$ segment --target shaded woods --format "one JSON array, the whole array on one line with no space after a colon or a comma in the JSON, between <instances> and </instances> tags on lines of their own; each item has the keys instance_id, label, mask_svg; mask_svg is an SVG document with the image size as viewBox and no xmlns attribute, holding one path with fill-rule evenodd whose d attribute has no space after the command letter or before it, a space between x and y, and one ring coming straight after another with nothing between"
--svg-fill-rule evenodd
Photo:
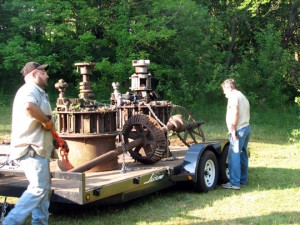
<instances>
[{"instance_id":1,"label":"shaded woods","mask_svg":"<svg viewBox=\"0 0 300 225\"><path fill-rule=\"evenodd\" d=\"M239 1L181 0L80 0L73 1L33 0L23 1L15 0L1 0L0 5L0 90L1 104L10 104L14 94L22 82L20 70L27 60L51 64L49 93L53 100L59 95L53 86L58 79L63 78L68 82L70 87L66 92L67 96L77 95L77 85L80 78L76 72L74 62L97 62L92 77L95 98L108 100L112 91L111 82L120 81L122 93L127 91L130 85L129 76L134 72L130 61L134 59L151 59L150 71L154 77L153 86L162 98L191 107L208 103L224 101L220 85L223 80L229 77L236 79L240 89L248 96L251 104L269 106L267 107L285 106L293 104L300 86L299 67L299 12L300 2L288 0L276 1L243 0Z\"/></svg>"}]
</instances>

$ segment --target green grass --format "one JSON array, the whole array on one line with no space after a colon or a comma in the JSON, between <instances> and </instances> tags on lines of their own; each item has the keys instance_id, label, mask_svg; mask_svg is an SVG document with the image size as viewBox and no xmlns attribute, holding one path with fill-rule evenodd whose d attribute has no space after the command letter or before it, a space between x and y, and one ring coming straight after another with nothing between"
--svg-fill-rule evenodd
<instances>
[{"instance_id":1,"label":"green grass","mask_svg":"<svg viewBox=\"0 0 300 225\"><path fill-rule=\"evenodd\" d=\"M103 224L128 225L132 224L139 225L154 224L152 225L214 224L300 224L300 181L299 177L300 171L300 152L291 145L284 146L276 144L268 144L257 142L251 142L252 155L250 161L250 167L249 186L243 187L240 191L226 190L219 187L212 192L199 194L194 192L192 188L188 186L180 185L130 202L122 205L103 207L95 207L82 210L77 210L73 211L67 210L64 213L54 214L50 217L50 224L60 225L67 224L82 224L99 225Z\"/></svg>"},{"instance_id":2,"label":"green grass","mask_svg":"<svg viewBox=\"0 0 300 225\"><path fill-rule=\"evenodd\" d=\"M1 144L1 140L5 140L10 138L11 126L11 107L9 106L0 106L0 138L0 142Z\"/></svg>"},{"instance_id":3,"label":"green grass","mask_svg":"<svg viewBox=\"0 0 300 225\"><path fill-rule=\"evenodd\" d=\"M269 143L286 144L291 137L292 129L300 129L300 121L299 117L300 113L299 108L293 107L288 108L290 109L282 108L275 109L267 108L259 108L251 107L251 117L250 122L252 130L251 139L255 141L260 141L265 143ZM195 118L200 118L206 122L202 129L203 129L207 139L220 138L227 137L228 134L225 121L226 107L224 104L223 106L217 105L211 105L213 106L204 107L197 111L193 110L192 114L193 114Z\"/></svg>"},{"instance_id":4,"label":"green grass","mask_svg":"<svg viewBox=\"0 0 300 225\"><path fill-rule=\"evenodd\" d=\"M111 206L101 206L75 210L66 208L63 212L55 212L51 214L49 224L54 225L64 225L68 224L77 225L148 225L182 225L247 224L256 225L281 224L300 224L300 150L297 145L288 143L291 131L300 127L297 109L285 110L257 110L253 109L251 118L252 134L249 146L251 150L249 177L249 185L242 187L240 191L226 190L218 187L213 191L206 193L195 193L189 185L182 184L132 201L121 205ZM198 114L208 122L202 127L208 139L227 137L225 122L225 111L223 107L211 106L207 111L199 110ZM14 202L18 199L9 198L9 202ZM28 218L26 225L31 223ZM209 113L210 109L215 113ZM6 119L0 121L10 121Z\"/></svg>"}]
</instances>

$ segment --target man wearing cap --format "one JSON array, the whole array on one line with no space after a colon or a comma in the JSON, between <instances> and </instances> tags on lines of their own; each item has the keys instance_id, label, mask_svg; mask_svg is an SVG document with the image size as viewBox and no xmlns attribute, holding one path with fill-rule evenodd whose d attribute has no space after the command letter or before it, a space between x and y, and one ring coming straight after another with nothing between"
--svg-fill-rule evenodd
<instances>
[{"instance_id":1,"label":"man wearing cap","mask_svg":"<svg viewBox=\"0 0 300 225\"><path fill-rule=\"evenodd\" d=\"M48 210L50 202L51 180L50 176L49 161L50 156L53 149L53 138L50 130L54 127L51 117L52 112L48 97L44 90L48 84L48 76L46 72L50 65L41 65L35 62L27 62L21 71L25 83L17 92L14 100L12 118L11 150L10 155L11 160L18 160L29 182L28 189L24 192L15 206L5 218L2 223L5 225L22 225L30 214L32 214L32 224L47 225L49 215Z\"/></svg>"}]
</instances>

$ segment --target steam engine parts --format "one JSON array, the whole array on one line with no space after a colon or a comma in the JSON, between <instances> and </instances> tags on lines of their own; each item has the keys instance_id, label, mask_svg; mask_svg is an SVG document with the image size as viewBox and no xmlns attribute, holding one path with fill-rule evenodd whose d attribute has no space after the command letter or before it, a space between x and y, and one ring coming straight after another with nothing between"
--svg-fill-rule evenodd
<instances>
[{"instance_id":1,"label":"steam engine parts","mask_svg":"<svg viewBox=\"0 0 300 225\"><path fill-rule=\"evenodd\" d=\"M63 80L59 80L54 86L60 91L57 101L54 113L57 117L57 132L67 143L69 147L69 161L73 167L77 167L111 150L116 148L115 141L117 134L118 134L116 124L116 110L110 107L97 106L93 100L93 94L89 77L95 64L93 63L77 63L76 65L83 79L80 85L80 89L79 98L65 98L64 94L65 90L68 86ZM118 169L118 162L117 157L109 161L99 164L90 169L91 172ZM65 170L64 165L60 164L60 169Z\"/></svg>"},{"instance_id":2,"label":"steam engine parts","mask_svg":"<svg viewBox=\"0 0 300 225\"><path fill-rule=\"evenodd\" d=\"M69 171L76 172L82 172L87 171L92 172L118 169L118 161L117 156L127 151L136 161L146 164L153 164L159 161L164 157L169 155L169 148L168 133L175 134L188 146L190 146L190 139L194 144L199 141L204 141L204 135L200 127L205 122L197 122L190 114L187 110L168 101L158 101L159 95L152 90L151 83L152 75L147 71L150 64L150 60L133 60L131 65L135 68L135 73L131 75L131 91L124 94L120 93L119 88L120 86L118 82L112 82L113 92L111 95L111 104L108 106L98 106L93 99L94 96L89 78L92 73L95 63L75 63L82 77L80 88L79 98L70 99L65 97L65 89L69 86L63 79L59 80L55 85L59 92L59 97L56 104L55 113L57 117L57 129L59 136L63 138L67 143L69 147L69 160L73 168ZM60 163L60 169L65 170L64 166Z\"/></svg>"}]
</instances>

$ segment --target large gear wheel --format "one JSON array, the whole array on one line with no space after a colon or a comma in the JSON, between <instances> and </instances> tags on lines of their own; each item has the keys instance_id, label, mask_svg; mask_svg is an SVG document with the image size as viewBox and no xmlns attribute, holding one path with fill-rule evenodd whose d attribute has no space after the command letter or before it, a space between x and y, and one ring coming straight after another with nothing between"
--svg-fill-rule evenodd
<instances>
[{"instance_id":1,"label":"large gear wheel","mask_svg":"<svg viewBox=\"0 0 300 225\"><path fill-rule=\"evenodd\" d=\"M134 148L129 151L133 159L144 164L153 164L161 160L167 148L167 141L165 132L161 128L158 122L154 119L146 115L142 114L140 115L135 115L130 117L126 122L123 127L123 135L125 144L130 142L130 140L135 140L139 138L145 138L145 142L141 145Z\"/></svg>"},{"instance_id":2,"label":"large gear wheel","mask_svg":"<svg viewBox=\"0 0 300 225\"><path fill-rule=\"evenodd\" d=\"M201 128L201 126L206 122L197 122L190 112L183 107L178 105L174 105L171 109L171 117L177 115L181 115L183 121L185 125L185 129L178 131L171 131L170 136L176 134L181 141L188 147L189 147L193 144L201 142L205 142L205 138L204 133Z\"/></svg>"}]
</instances>

